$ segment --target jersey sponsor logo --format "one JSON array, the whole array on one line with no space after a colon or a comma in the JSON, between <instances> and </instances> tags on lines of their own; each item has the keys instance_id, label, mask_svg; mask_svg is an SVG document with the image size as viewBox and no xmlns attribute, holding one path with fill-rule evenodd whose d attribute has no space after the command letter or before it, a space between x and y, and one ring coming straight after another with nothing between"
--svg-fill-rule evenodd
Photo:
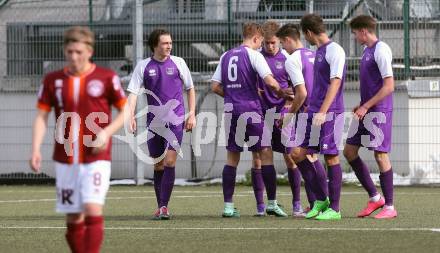
<instances>
[{"instance_id":1,"label":"jersey sponsor logo","mask_svg":"<svg viewBox=\"0 0 440 253\"><path fill-rule=\"evenodd\" d=\"M155 69L152 69L148 70L148 71L150 78L152 76L156 76L156 70Z\"/></svg>"},{"instance_id":2,"label":"jersey sponsor logo","mask_svg":"<svg viewBox=\"0 0 440 253\"><path fill-rule=\"evenodd\" d=\"M279 61L276 61L275 64L275 68L279 70L282 69L283 69L283 63Z\"/></svg>"},{"instance_id":3,"label":"jersey sponsor logo","mask_svg":"<svg viewBox=\"0 0 440 253\"><path fill-rule=\"evenodd\" d=\"M313 52L305 52L304 54L307 56L309 56L313 55Z\"/></svg>"},{"instance_id":4,"label":"jersey sponsor logo","mask_svg":"<svg viewBox=\"0 0 440 253\"><path fill-rule=\"evenodd\" d=\"M241 84L229 84L228 83L227 88L233 88L231 89L237 88L241 88Z\"/></svg>"},{"instance_id":5,"label":"jersey sponsor logo","mask_svg":"<svg viewBox=\"0 0 440 253\"><path fill-rule=\"evenodd\" d=\"M173 75L174 73L174 68L170 67L168 68L166 68L166 74L169 75Z\"/></svg>"},{"instance_id":6,"label":"jersey sponsor logo","mask_svg":"<svg viewBox=\"0 0 440 253\"><path fill-rule=\"evenodd\" d=\"M99 80L94 79L89 82L87 86L87 92L90 96L94 97L98 97L102 95L104 92L104 84Z\"/></svg>"}]
</instances>

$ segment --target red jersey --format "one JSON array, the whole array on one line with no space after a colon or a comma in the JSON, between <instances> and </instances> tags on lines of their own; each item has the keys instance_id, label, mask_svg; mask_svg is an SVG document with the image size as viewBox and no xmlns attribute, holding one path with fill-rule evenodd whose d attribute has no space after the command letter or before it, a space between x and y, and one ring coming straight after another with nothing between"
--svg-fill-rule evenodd
<instances>
[{"instance_id":1,"label":"red jersey","mask_svg":"<svg viewBox=\"0 0 440 253\"><path fill-rule=\"evenodd\" d=\"M112 112L111 107L112 105L119 109L123 107L126 101L126 97L120 83L120 79L114 71L97 66L93 64L91 70L79 76L72 75L65 69L49 73L45 76L38 95L38 108L50 112L52 107L55 108L56 125L55 136L55 144L53 156L54 160L61 163L88 163L99 160L111 160L111 138L107 150L97 154L92 154L93 145L92 141L96 139L96 134L102 129L110 124Z\"/></svg>"}]
</instances>

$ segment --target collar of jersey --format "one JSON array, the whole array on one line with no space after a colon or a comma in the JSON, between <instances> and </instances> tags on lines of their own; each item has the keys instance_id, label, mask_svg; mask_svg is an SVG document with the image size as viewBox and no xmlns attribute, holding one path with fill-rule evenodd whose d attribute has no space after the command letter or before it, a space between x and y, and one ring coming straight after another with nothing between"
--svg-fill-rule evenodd
<instances>
[{"instance_id":1,"label":"collar of jersey","mask_svg":"<svg viewBox=\"0 0 440 253\"><path fill-rule=\"evenodd\" d=\"M76 77L84 77L92 73L96 68L96 64L92 63L91 68L88 70L84 72L77 75L75 75L69 72L67 67L64 68L64 73L69 76Z\"/></svg>"}]
</instances>

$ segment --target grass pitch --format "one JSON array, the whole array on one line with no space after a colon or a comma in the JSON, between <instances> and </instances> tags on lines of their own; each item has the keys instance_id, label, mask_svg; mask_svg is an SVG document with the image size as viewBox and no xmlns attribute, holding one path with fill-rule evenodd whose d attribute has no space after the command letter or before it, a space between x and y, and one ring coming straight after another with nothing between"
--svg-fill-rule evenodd
<instances>
[{"instance_id":1,"label":"grass pitch","mask_svg":"<svg viewBox=\"0 0 440 253\"><path fill-rule=\"evenodd\" d=\"M234 201L241 214L241 218L224 219L220 217L223 207L222 191L220 186L198 187L175 187L169 207L173 215L172 220L166 221L155 221L149 220L156 206L153 186L112 186L108 195L105 212L106 220L105 240L102 252L210 252L322 252L440 252L440 221L438 213L440 206L440 192L439 188L419 187L395 188L395 205L398 211L399 217L393 220L375 220L371 218L359 219L354 216L365 204L368 195L358 187L344 187L341 199L342 220L327 222L289 218L265 217L261 218L253 217L255 210L255 201L251 187L241 186L236 188ZM64 237L64 217L54 213L55 197L55 186L0 186L0 252L69 252ZM278 188L278 200L291 213L291 193L288 187L283 186ZM306 198L302 190L302 201L306 206Z\"/></svg>"}]
</instances>

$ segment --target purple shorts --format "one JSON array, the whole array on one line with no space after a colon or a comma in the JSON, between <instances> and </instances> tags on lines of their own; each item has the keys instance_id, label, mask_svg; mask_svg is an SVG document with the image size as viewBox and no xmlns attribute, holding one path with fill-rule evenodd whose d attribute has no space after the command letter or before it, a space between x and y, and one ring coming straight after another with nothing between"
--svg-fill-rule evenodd
<instances>
[{"instance_id":1,"label":"purple shorts","mask_svg":"<svg viewBox=\"0 0 440 253\"><path fill-rule=\"evenodd\" d=\"M303 118L303 120L300 118L297 123L297 136L302 134L304 138L302 142L297 137L297 139L301 144L298 146L309 149L310 152L314 153L318 153L326 155L338 155L339 153L338 147L342 139L342 135L344 126L344 114L342 113L328 112L326 122L320 126L313 126L312 123L315 112L308 112L306 117Z\"/></svg>"},{"instance_id":2,"label":"purple shorts","mask_svg":"<svg viewBox=\"0 0 440 253\"><path fill-rule=\"evenodd\" d=\"M184 124L176 125L171 125L167 127L156 127L148 129L148 137L147 144L149 151L150 156L154 158L160 157L166 150L170 150L179 151L182 143L183 136Z\"/></svg>"},{"instance_id":3,"label":"purple shorts","mask_svg":"<svg viewBox=\"0 0 440 253\"><path fill-rule=\"evenodd\" d=\"M226 150L234 152L243 152L243 147L245 142L249 145L248 150L254 152L259 151L263 148L262 143L262 137L264 126L264 120L263 116L259 113L252 113L256 117L252 120L251 118L242 116L241 122L239 122L240 115L244 115L237 113L232 113L231 123L229 128L225 128L230 130L229 131L228 137ZM258 123L253 123L252 121L258 121ZM251 139L257 140L255 141Z\"/></svg>"},{"instance_id":4,"label":"purple shorts","mask_svg":"<svg viewBox=\"0 0 440 253\"><path fill-rule=\"evenodd\" d=\"M293 145L288 144L288 141L291 141L295 135L295 125L294 123L291 125L286 126L282 128L281 128L276 124L274 124L272 132L271 145L273 151L284 154L290 154L293 148ZM281 117L282 116L287 113L289 109L285 107L284 107L277 113L281 113Z\"/></svg>"},{"instance_id":5,"label":"purple shorts","mask_svg":"<svg viewBox=\"0 0 440 253\"><path fill-rule=\"evenodd\" d=\"M392 111L390 112L370 112L365 116L363 120L358 121L354 118L349 128L348 137L346 143L351 145L367 147L370 150L389 153L391 151L392 123ZM366 136L363 139L362 136Z\"/></svg>"}]
</instances>

